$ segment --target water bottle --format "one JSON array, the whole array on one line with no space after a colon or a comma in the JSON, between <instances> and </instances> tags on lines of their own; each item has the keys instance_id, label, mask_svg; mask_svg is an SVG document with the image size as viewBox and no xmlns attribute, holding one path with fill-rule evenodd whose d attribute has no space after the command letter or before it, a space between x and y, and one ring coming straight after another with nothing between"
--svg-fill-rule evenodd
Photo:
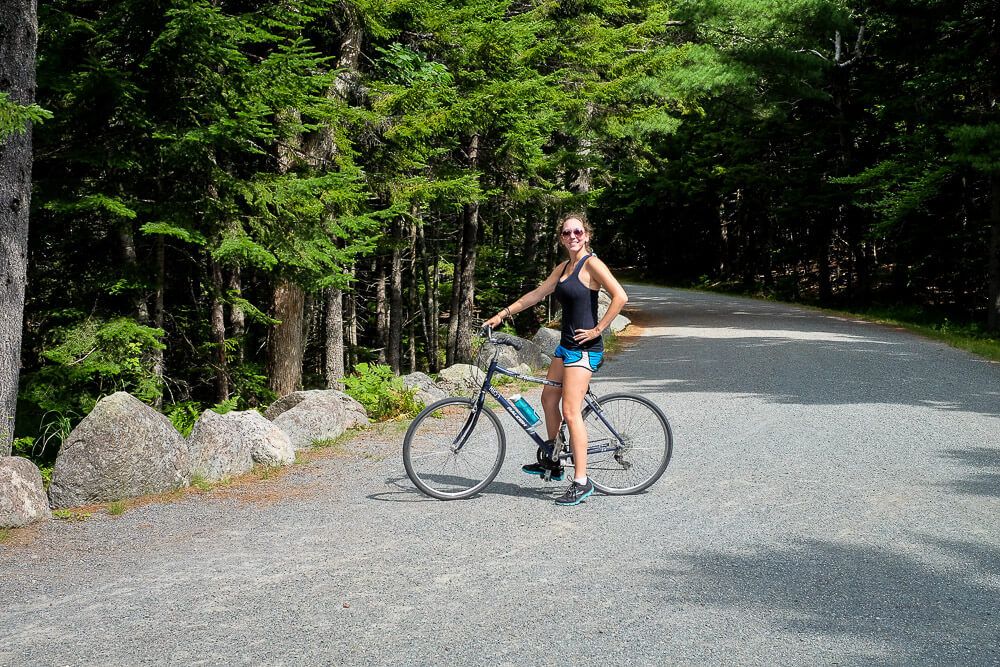
<instances>
[{"instance_id":1,"label":"water bottle","mask_svg":"<svg viewBox=\"0 0 1000 667\"><path fill-rule=\"evenodd\" d=\"M509 398L513 404L518 410L527 422L529 428L532 428L540 422L540 418L530 404L519 394L515 394Z\"/></svg>"}]
</instances>

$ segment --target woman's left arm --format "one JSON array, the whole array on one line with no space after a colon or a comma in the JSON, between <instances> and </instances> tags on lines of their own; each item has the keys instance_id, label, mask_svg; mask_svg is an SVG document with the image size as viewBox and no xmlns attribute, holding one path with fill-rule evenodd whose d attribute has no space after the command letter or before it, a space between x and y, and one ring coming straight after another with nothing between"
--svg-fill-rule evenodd
<instances>
[{"instance_id":1,"label":"woman's left arm","mask_svg":"<svg viewBox=\"0 0 1000 667\"><path fill-rule=\"evenodd\" d=\"M593 257L587 261L586 267L593 281L597 283L611 295L612 300L605 314L593 329L577 329L574 338L580 344L597 338L606 330L628 301L628 297L624 289L611 272L605 263L596 257Z\"/></svg>"}]
</instances>

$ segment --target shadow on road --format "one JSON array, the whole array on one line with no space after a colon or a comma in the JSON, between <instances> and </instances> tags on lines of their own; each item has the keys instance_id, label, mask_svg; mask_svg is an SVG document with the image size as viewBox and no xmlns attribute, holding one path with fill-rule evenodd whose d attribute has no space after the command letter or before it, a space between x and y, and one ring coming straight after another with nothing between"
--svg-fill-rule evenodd
<instances>
[{"instance_id":1,"label":"shadow on road","mask_svg":"<svg viewBox=\"0 0 1000 667\"><path fill-rule=\"evenodd\" d=\"M807 642L812 638L848 639L857 644L859 653L835 664L997 664L1000 659L1000 613L996 606L1000 568L1000 552L990 546L938 540L921 540L956 563L948 571L930 567L892 548L851 546L822 541L805 541L788 548L765 549L749 556L710 551L686 558L690 567L653 569L652 575L671 605L687 600L697 605L711 599L719 607L750 608L750 617L764 617L783 630Z\"/></svg>"},{"instance_id":2,"label":"shadow on road","mask_svg":"<svg viewBox=\"0 0 1000 667\"><path fill-rule=\"evenodd\" d=\"M368 499L385 502L401 502L405 503L422 502L446 502L427 496L413 485L407 476L395 476L386 479L386 485L398 488L398 491L385 491L366 495ZM511 483L494 481L481 492L466 500L472 500L488 495L501 495L515 497L546 499L551 499L556 493L564 490L564 485L554 486L550 489L541 489L521 486ZM463 502L458 500L453 502Z\"/></svg>"},{"instance_id":3,"label":"shadow on road","mask_svg":"<svg viewBox=\"0 0 1000 667\"><path fill-rule=\"evenodd\" d=\"M943 350L945 345L877 325L753 300L685 291L682 298L662 295L670 292L630 286L630 308L642 311L644 336L636 341L642 361L641 371L635 371L626 361L608 366L607 374L642 391L683 392L722 392L759 396L774 402L794 404L845 404L878 403L914 405L945 411L965 411L1000 417L1000 366L954 350Z\"/></svg>"},{"instance_id":4,"label":"shadow on road","mask_svg":"<svg viewBox=\"0 0 1000 667\"><path fill-rule=\"evenodd\" d=\"M974 447L966 449L955 449L945 452L945 457L970 467L982 469L982 471L971 473L964 479L953 482L946 486L958 492L973 495L1000 497L1000 449L985 447Z\"/></svg>"}]
</instances>

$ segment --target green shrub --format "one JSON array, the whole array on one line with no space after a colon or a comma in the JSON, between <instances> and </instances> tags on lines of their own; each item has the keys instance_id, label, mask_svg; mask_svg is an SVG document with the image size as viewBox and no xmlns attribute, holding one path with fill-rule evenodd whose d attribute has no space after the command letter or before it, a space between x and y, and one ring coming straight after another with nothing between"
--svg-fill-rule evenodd
<instances>
[{"instance_id":1,"label":"green shrub","mask_svg":"<svg viewBox=\"0 0 1000 667\"><path fill-rule=\"evenodd\" d=\"M106 320L91 317L55 331L51 341L40 354L45 364L36 371L25 374L19 398L18 413L18 433L33 439L30 443L21 438L20 451L37 462L51 460L74 426L93 409L99 399L117 391L126 391L147 403L154 403L161 393L161 381L153 371L155 353L162 348L162 330L144 326L129 318Z\"/></svg>"},{"instance_id":2,"label":"green shrub","mask_svg":"<svg viewBox=\"0 0 1000 667\"><path fill-rule=\"evenodd\" d=\"M382 421L399 416L413 416L423 407L415 398L416 390L405 388L401 379L386 365L362 363L355 366L355 373L344 378L345 392L364 406L369 416L376 421Z\"/></svg>"},{"instance_id":3,"label":"green shrub","mask_svg":"<svg viewBox=\"0 0 1000 667\"><path fill-rule=\"evenodd\" d=\"M239 397L238 405L232 409L250 409L269 405L276 400L278 396L268 387L268 378L260 364L246 362L241 364L232 366L229 370L230 379L232 383L233 395Z\"/></svg>"},{"instance_id":4,"label":"green shrub","mask_svg":"<svg viewBox=\"0 0 1000 667\"><path fill-rule=\"evenodd\" d=\"M233 396L228 399L213 406L210 409L219 414L224 414L236 410L239 406L241 400L239 396Z\"/></svg>"},{"instance_id":5,"label":"green shrub","mask_svg":"<svg viewBox=\"0 0 1000 667\"><path fill-rule=\"evenodd\" d=\"M165 406L164 411L176 429L185 437L189 436L194 426L206 408L203 404L197 401L190 400L177 402ZM225 414L231 411L238 409L243 401L240 396L233 396L226 400L208 408L219 414Z\"/></svg>"},{"instance_id":6,"label":"green shrub","mask_svg":"<svg viewBox=\"0 0 1000 667\"><path fill-rule=\"evenodd\" d=\"M176 429L185 437L189 436L194 426L202 412L202 407L200 403L196 401L181 401L166 406L164 411Z\"/></svg>"}]
</instances>

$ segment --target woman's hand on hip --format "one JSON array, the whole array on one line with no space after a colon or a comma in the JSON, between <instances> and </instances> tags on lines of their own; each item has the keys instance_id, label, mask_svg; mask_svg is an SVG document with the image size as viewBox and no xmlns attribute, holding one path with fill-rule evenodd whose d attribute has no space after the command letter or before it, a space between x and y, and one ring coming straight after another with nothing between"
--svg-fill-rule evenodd
<instances>
[{"instance_id":1,"label":"woman's hand on hip","mask_svg":"<svg viewBox=\"0 0 1000 667\"><path fill-rule=\"evenodd\" d=\"M573 338L576 343L580 344L585 343L600 337L601 333L597 327L590 329L576 329L576 332Z\"/></svg>"}]
</instances>

